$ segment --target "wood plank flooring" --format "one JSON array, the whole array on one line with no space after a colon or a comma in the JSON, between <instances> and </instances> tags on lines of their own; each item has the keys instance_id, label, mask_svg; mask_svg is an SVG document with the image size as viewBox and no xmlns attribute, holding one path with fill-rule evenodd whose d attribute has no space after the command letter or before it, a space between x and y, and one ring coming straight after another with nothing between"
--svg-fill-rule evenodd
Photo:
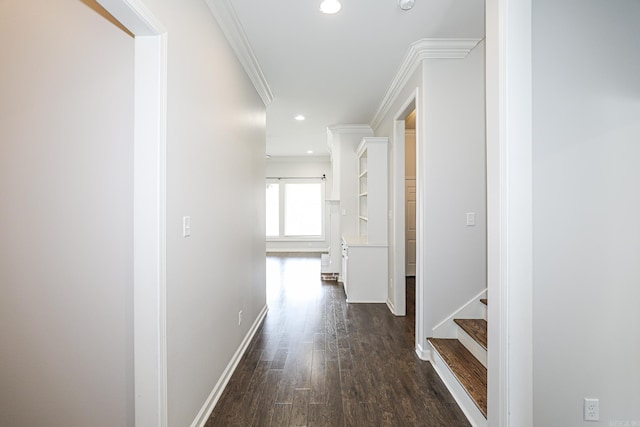
<instances>
[{"instance_id":1,"label":"wood plank flooring","mask_svg":"<svg viewBox=\"0 0 640 427\"><path fill-rule=\"evenodd\" d=\"M464 346L461 342L456 339L444 339L428 338L429 341L440 355L449 368L458 379L484 416L487 417L487 370Z\"/></svg>"},{"instance_id":2,"label":"wood plank flooring","mask_svg":"<svg viewBox=\"0 0 640 427\"><path fill-rule=\"evenodd\" d=\"M422 426L455 427L470 426L465 417L429 363L418 359L414 351L414 282L408 279L408 308L406 317L394 317L384 304L347 304L341 284L337 282L321 282L320 277L320 258L307 256L271 257L267 258L267 296L269 311L262 327L253 340L205 426Z\"/></svg>"},{"instance_id":3,"label":"wood plank flooring","mask_svg":"<svg viewBox=\"0 0 640 427\"><path fill-rule=\"evenodd\" d=\"M454 322L459 326L472 338L486 350L487 350L487 329L488 323L483 319L454 319Z\"/></svg>"}]
</instances>

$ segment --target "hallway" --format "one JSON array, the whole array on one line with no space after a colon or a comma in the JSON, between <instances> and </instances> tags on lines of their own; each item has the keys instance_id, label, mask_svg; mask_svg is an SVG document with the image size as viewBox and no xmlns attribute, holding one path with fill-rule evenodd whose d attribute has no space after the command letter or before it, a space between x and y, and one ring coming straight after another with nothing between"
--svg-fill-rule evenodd
<instances>
[{"instance_id":1,"label":"hallway","mask_svg":"<svg viewBox=\"0 0 640 427\"><path fill-rule=\"evenodd\" d=\"M470 425L429 363L418 359L414 351L414 324L413 295L409 291L407 317L394 317L384 304L346 304L341 283L320 281L320 258L312 255L267 256L267 301L270 308L261 330L256 334L209 419L206 427L223 426L424 426L454 427Z\"/></svg>"}]
</instances>

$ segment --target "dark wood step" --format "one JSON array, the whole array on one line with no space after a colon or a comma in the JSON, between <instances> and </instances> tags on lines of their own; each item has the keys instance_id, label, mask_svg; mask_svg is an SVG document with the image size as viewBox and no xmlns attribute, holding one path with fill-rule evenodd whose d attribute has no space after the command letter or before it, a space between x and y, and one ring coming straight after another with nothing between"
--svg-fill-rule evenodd
<instances>
[{"instance_id":1,"label":"dark wood step","mask_svg":"<svg viewBox=\"0 0 640 427\"><path fill-rule=\"evenodd\" d=\"M487 417L487 370L457 339L446 339L428 338L429 341L450 369L484 416Z\"/></svg>"},{"instance_id":2,"label":"dark wood step","mask_svg":"<svg viewBox=\"0 0 640 427\"><path fill-rule=\"evenodd\" d=\"M484 304L484 305L488 305L488 299L486 298L482 298L484 299L480 299L480 302Z\"/></svg>"},{"instance_id":3,"label":"dark wood step","mask_svg":"<svg viewBox=\"0 0 640 427\"><path fill-rule=\"evenodd\" d=\"M482 319L454 319L454 322L457 324L472 338L486 350L487 348L487 322Z\"/></svg>"}]
</instances>

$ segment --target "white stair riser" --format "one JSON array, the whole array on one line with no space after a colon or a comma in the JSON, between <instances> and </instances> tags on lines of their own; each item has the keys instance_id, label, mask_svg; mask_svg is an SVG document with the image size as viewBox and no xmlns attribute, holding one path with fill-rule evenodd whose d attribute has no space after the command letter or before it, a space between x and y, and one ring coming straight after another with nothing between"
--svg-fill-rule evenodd
<instances>
[{"instance_id":1,"label":"white stair riser","mask_svg":"<svg viewBox=\"0 0 640 427\"><path fill-rule=\"evenodd\" d=\"M487 351L461 328L458 325L457 339L471 352L473 356L481 362L486 369L488 363L487 361L488 357L487 355Z\"/></svg>"},{"instance_id":2,"label":"white stair riser","mask_svg":"<svg viewBox=\"0 0 640 427\"><path fill-rule=\"evenodd\" d=\"M486 298L486 290L475 296L461 307L433 328L432 335L435 338L457 338L457 326L454 321L454 319L482 319L487 320L487 307L479 301L482 298Z\"/></svg>"},{"instance_id":3,"label":"white stair riser","mask_svg":"<svg viewBox=\"0 0 640 427\"><path fill-rule=\"evenodd\" d=\"M433 346L429 344L431 348L431 356L430 361L436 371L473 427L487 427L487 421L472 399Z\"/></svg>"}]
</instances>

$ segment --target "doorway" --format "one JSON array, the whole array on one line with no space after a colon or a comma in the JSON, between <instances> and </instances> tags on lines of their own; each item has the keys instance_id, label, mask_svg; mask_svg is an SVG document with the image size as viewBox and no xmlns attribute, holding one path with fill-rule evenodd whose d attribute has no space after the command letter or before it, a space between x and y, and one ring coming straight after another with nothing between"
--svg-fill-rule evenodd
<instances>
[{"instance_id":1,"label":"doorway","mask_svg":"<svg viewBox=\"0 0 640 427\"><path fill-rule=\"evenodd\" d=\"M414 284L419 287L420 281L420 259L419 190L418 144L419 126L418 89L416 89L397 112L394 119L393 142L390 155L390 168L391 184L390 197L394 215L391 222L390 233L390 266L391 270L390 291L393 313L398 316L404 316L407 312L407 283ZM418 305L415 309L416 317L416 332L420 329L420 309ZM420 294L419 289L410 289L415 296ZM416 301L419 306L419 298L409 298ZM416 278L408 282L407 276ZM407 231L407 223L413 224ZM406 259L409 254L409 263Z\"/></svg>"},{"instance_id":2,"label":"doorway","mask_svg":"<svg viewBox=\"0 0 640 427\"><path fill-rule=\"evenodd\" d=\"M405 276L415 278L416 272L416 218L417 214L416 195L416 112L414 109L405 120L405 220Z\"/></svg>"}]
</instances>

